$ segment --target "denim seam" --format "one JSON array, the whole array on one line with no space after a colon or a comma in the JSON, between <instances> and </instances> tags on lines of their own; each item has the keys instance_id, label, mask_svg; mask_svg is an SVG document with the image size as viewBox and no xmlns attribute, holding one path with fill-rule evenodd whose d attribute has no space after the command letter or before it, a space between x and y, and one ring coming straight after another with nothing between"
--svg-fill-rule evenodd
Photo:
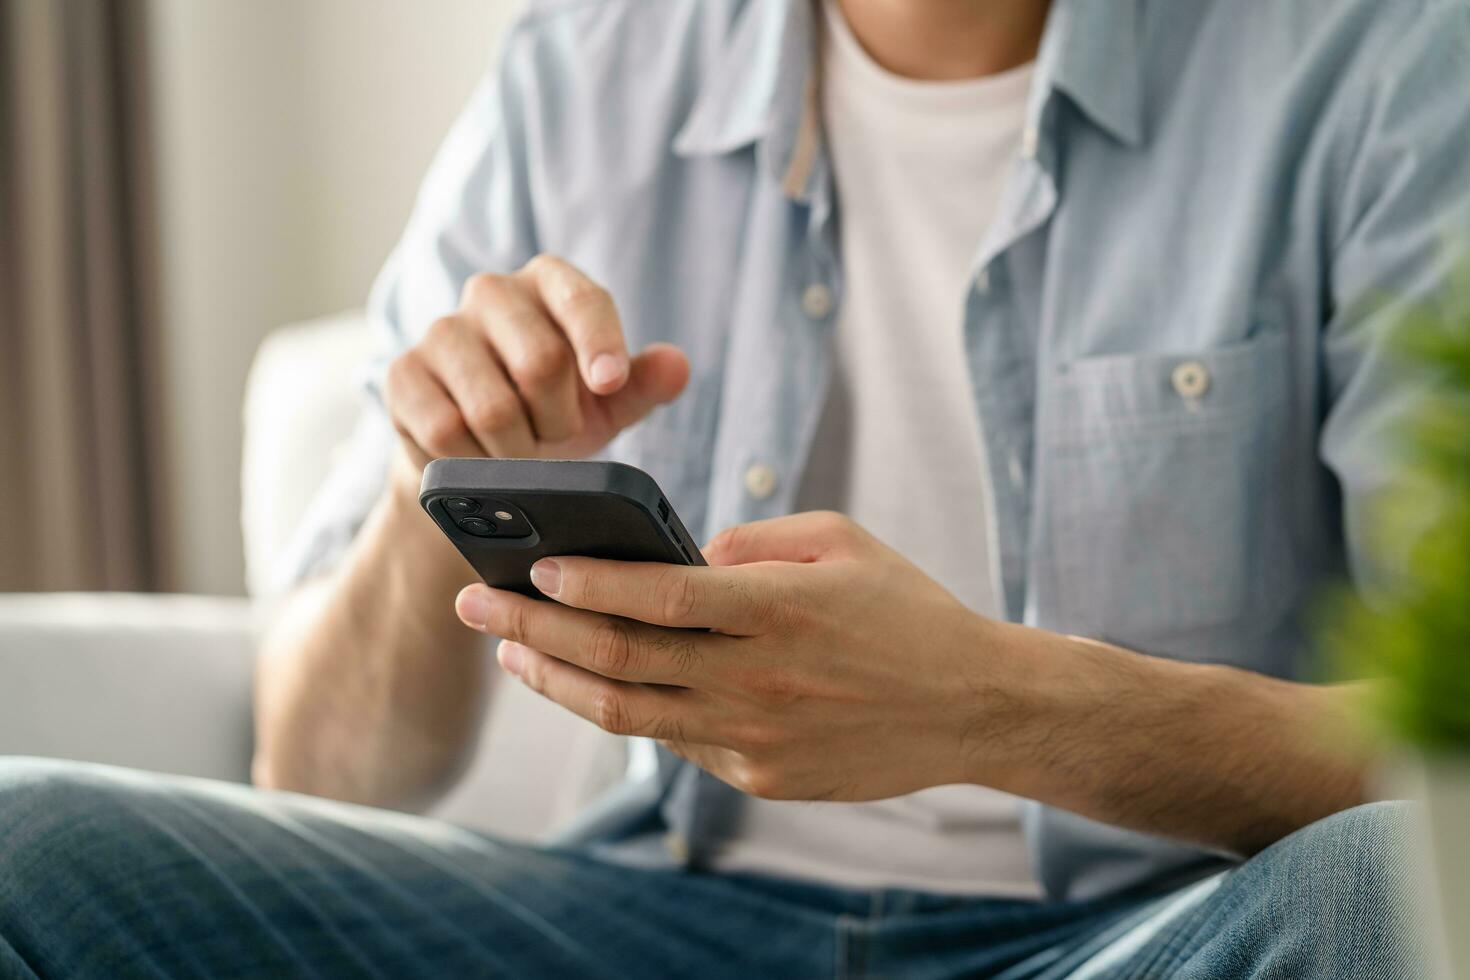
<instances>
[{"instance_id":1,"label":"denim seam","mask_svg":"<svg viewBox=\"0 0 1470 980\"><path fill-rule=\"evenodd\" d=\"M1225 893L1232 881L1225 880L1216 894L1208 896L1186 915L1176 928L1158 942L1151 944L1153 948L1140 961L1136 972L1131 975L1141 978L1169 975L1183 966L1198 950L1201 944L1197 940L1212 917L1219 915L1222 909L1232 907L1238 903L1237 897ZM1166 972L1159 972L1162 967L1167 967Z\"/></svg>"},{"instance_id":2,"label":"denim seam","mask_svg":"<svg viewBox=\"0 0 1470 980\"><path fill-rule=\"evenodd\" d=\"M834 925L835 934L833 976L839 979L858 975L851 972L856 961L860 959L852 945L856 920L852 915L842 914L836 918Z\"/></svg>"}]
</instances>

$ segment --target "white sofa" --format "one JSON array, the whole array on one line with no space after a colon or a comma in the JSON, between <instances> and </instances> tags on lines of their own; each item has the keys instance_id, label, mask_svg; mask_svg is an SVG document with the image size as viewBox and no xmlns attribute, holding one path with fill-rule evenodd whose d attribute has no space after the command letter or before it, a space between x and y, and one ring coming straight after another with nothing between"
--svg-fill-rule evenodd
<instances>
[{"instance_id":1,"label":"white sofa","mask_svg":"<svg viewBox=\"0 0 1470 980\"><path fill-rule=\"evenodd\" d=\"M36 755L93 761L241 782L248 781L251 740L251 679L259 614L250 599L168 595L53 594L0 596L0 755ZM263 343L250 374L244 414L243 523L248 583L258 592L350 427L360 402L359 369L369 349L369 331L361 313L351 313L279 329ZM491 705L475 761L457 789L430 812L448 820L518 838L539 837L619 777L623 756L621 743L512 683L505 683ZM310 391L305 399L282 395Z\"/></svg>"}]
</instances>

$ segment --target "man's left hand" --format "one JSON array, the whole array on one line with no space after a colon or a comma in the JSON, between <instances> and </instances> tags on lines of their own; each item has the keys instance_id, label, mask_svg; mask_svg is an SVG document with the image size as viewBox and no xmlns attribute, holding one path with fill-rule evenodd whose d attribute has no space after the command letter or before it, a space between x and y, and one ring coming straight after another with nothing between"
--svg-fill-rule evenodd
<instances>
[{"instance_id":1,"label":"man's left hand","mask_svg":"<svg viewBox=\"0 0 1470 980\"><path fill-rule=\"evenodd\" d=\"M544 559L533 569L533 581L554 604L475 584L461 592L456 608L467 625L500 638L500 665L536 691L615 734L651 737L744 792L771 799L864 800L890 797L940 784L971 781L988 730L1004 730L1004 675L1011 673L1001 625L974 613L912 564L840 514L810 513L734 527L717 536L705 550L709 568L564 557Z\"/></svg>"}]
</instances>

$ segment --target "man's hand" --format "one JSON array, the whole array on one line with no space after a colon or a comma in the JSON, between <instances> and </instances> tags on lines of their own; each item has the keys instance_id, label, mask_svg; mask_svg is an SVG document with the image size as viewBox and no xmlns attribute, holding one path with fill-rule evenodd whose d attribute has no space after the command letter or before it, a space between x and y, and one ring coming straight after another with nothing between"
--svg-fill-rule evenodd
<instances>
[{"instance_id":1,"label":"man's hand","mask_svg":"<svg viewBox=\"0 0 1470 980\"><path fill-rule=\"evenodd\" d=\"M1288 682L1225 666L1160 659L1093 641L986 619L968 610L908 562L838 514L806 514L737 527L719 535L705 552L714 567L702 568L557 557L537 564L532 579L556 604L473 585L460 593L456 607L466 624L501 638L500 664L538 692L615 733L650 736L745 792L766 798L860 800L887 797L945 783L983 784L1113 824L1246 855L1323 816L1363 801L1367 747L1343 735L1361 689Z\"/></svg>"},{"instance_id":2,"label":"man's hand","mask_svg":"<svg viewBox=\"0 0 1470 980\"><path fill-rule=\"evenodd\" d=\"M481 719L490 674L479 654L484 642L454 618L451 600L474 574L417 504L422 467L438 456L573 457L589 455L659 404L676 397L688 382L689 366L682 352L668 345L653 345L630 359L616 310L606 291L559 258L540 257L512 275L479 275L468 281L459 311L434 323L420 343L396 359L389 369L384 401L401 438L391 480L338 572L298 590L282 607L265 639L257 673L255 779L261 784L377 805L422 805L450 786L468 759Z\"/></svg>"},{"instance_id":3,"label":"man's hand","mask_svg":"<svg viewBox=\"0 0 1470 980\"><path fill-rule=\"evenodd\" d=\"M863 800L887 797L966 778L971 721L986 696L983 666L993 646L991 626L903 558L839 514L813 513L737 527L718 535L706 550L711 568L618 562L572 557L542 560L532 579L556 604L473 585L460 594L458 610L467 624L504 638L499 651L500 664L534 689L615 734L651 736L745 792L766 798Z\"/></svg>"},{"instance_id":4,"label":"man's hand","mask_svg":"<svg viewBox=\"0 0 1470 980\"><path fill-rule=\"evenodd\" d=\"M427 462L436 457L581 458L601 448L617 434L681 392L690 376L687 358L671 344L654 344L630 359L614 302L607 292L565 260L540 255L512 275L480 274L467 281L459 310L432 323L421 342L395 359L386 374L385 403L403 442L414 478Z\"/></svg>"}]
</instances>

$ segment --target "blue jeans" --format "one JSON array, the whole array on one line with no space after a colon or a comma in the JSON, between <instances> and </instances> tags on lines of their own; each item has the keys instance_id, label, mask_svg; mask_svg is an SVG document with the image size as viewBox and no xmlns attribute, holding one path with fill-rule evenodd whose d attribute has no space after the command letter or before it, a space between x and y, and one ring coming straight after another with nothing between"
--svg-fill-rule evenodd
<instances>
[{"instance_id":1,"label":"blue jeans","mask_svg":"<svg viewBox=\"0 0 1470 980\"><path fill-rule=\"evenodd\" d=\"M897 890L850 891L760 877L629 869L579 852L513 844L427 819L212 782L151 776L108 767L0 758L0 977L660 977L997 977L1400 978L1420 975L1396 920L1402 906L1395 876L1404 829L1402 806L1384 803L1346 811L1290 836L1243 865L1171 893L1061 903L946 897Z\"/></svg>"}]
</instances>

